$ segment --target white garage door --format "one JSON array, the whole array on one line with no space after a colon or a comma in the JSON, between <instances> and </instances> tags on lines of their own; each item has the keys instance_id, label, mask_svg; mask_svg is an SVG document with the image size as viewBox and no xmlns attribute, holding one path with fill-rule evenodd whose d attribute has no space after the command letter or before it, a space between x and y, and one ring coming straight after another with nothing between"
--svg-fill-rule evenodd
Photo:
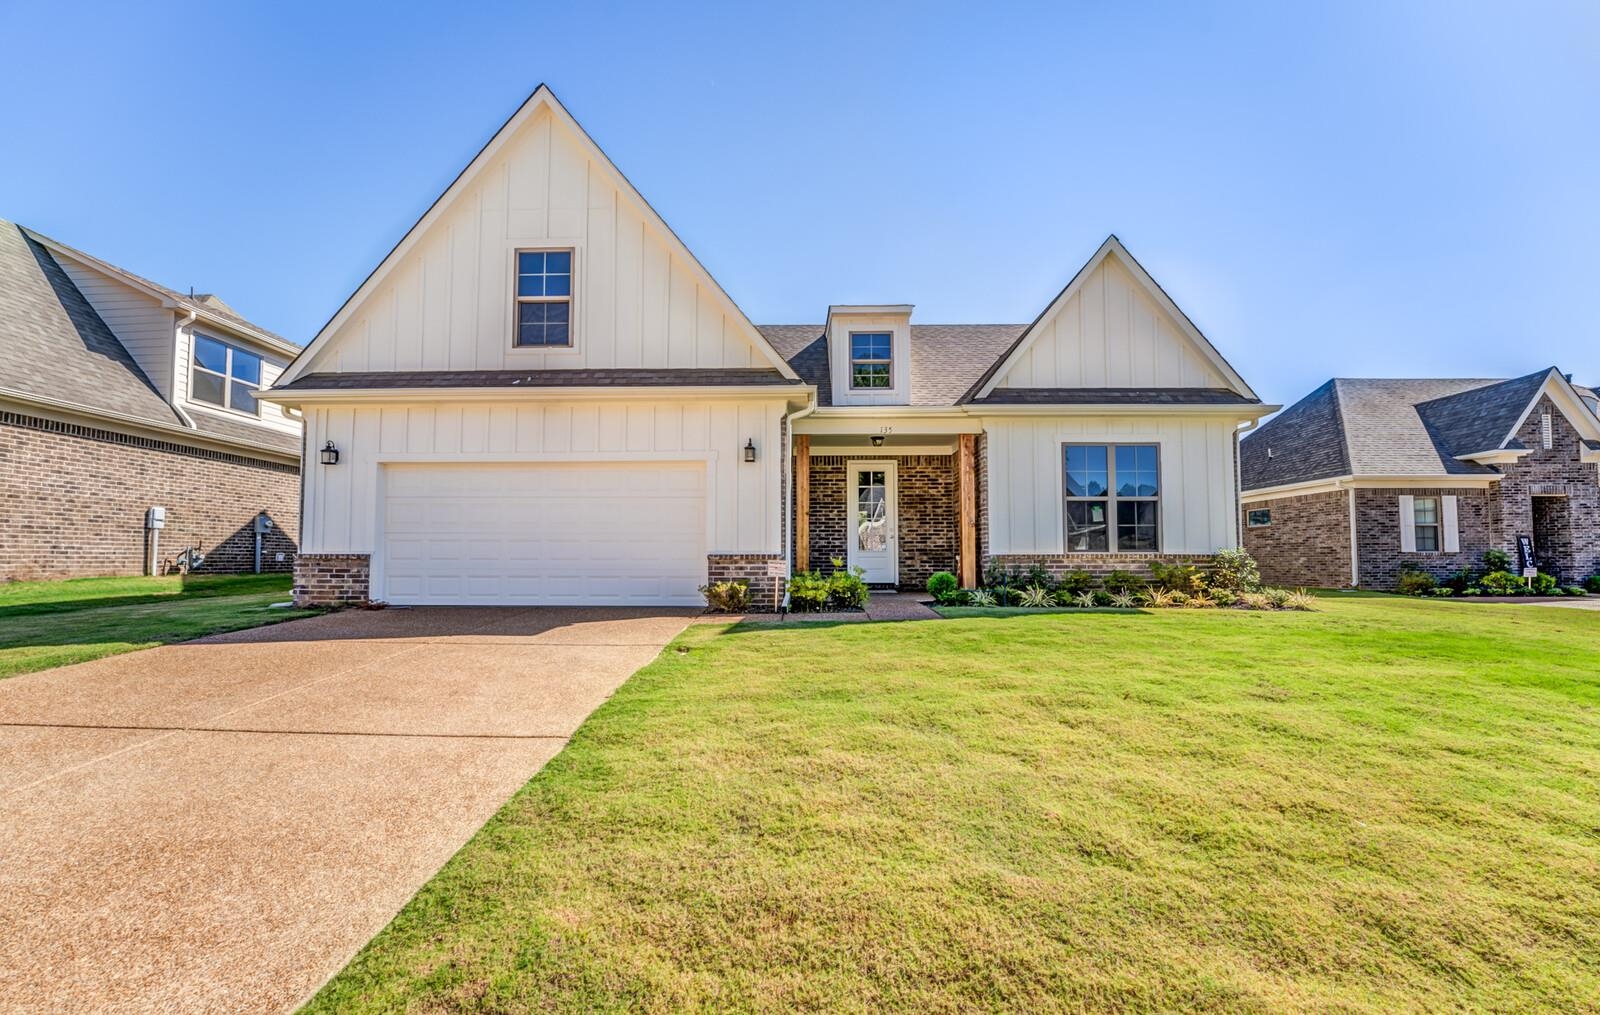
<instances>
[{"instance_id":1,"label":"white garage door","mask_svg":"<svg viewBox=\"0 0 1600 1015\"><path fill-rule=\"evenodd\" d=\"M701 605L706 566L706 470L703 463L621 463L608 462L475 465L385 465L383 599L396 605Z\"/></svg>"}]
</instances>

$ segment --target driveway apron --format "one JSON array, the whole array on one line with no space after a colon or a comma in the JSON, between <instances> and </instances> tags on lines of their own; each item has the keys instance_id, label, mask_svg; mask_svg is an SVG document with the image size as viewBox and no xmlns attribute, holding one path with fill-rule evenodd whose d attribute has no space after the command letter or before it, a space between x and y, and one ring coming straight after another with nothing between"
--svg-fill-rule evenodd
<instances>
[{"instance_id":1,"label":"driveway apron","mask_svg":"<svg viewBox=\"0 0 1600 1015\"><path fill-rule=\"evenodd\" d=\"M585 717L690 622L687 610L520 608L438 608L339 613L0 680L0 1011L259 1012L292 1009L337 971L522 784L561 749Z\"/></svg>"}]
</instances>

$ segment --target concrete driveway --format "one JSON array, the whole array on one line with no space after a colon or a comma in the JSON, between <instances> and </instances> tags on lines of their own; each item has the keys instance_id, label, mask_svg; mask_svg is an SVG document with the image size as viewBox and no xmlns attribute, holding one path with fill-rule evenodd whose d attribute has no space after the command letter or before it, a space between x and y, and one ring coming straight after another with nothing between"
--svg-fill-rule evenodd
<instances>
[{"instance_id":1,"label":"concrete driveway","mask_svg":"<svg viewBox=\"0 0 1600 1015\"><path fill-rule=\"evenodd\" d=\"M515 790L557 753L584 718L689 622L691 610L459 609L346 612L0 680L0 1011L263 1012L292 1008L347 962Z\"/></svg>"}]
</instances>

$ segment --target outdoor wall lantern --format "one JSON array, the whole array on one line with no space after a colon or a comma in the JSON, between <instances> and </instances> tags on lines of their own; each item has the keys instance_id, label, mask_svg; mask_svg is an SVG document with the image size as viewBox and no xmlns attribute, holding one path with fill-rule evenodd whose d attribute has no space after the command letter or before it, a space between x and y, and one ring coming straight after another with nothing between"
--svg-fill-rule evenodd
<instances>
[{"instance_id":1,"label":"outdoor wall lantern","mask_svg":"<svg viewBox=\"0 0 1600 1015\"><path fill-rule=\"evenodd\" d=\"M756 448L753 442L753 438L748 438L746 444L743 449L743 461L746 463L754 463L756 460Z\"/></svg>"},{"instance_id":2,"label":"outdoor wall lantern","mask_svg":"<svg viewBox=\"0 0 1600 1015\"><path fill-rule=\"evenodd\" d=\"M333 442L329 439L320 451L320 460L323 465L336 465L339 460L340 453Z\"/></svg>"},{"instance_id":3,"label":"outdoor wall lantern","mask_svg":"<svg viewBox=\"0 0 1600 1015\"><path fill-rule=\"evenodd\" d=\"M877 448L881 448L885 442L885 436L881 435L871 435L870 440L872 447Z\"/></svg>"}]
</instances>

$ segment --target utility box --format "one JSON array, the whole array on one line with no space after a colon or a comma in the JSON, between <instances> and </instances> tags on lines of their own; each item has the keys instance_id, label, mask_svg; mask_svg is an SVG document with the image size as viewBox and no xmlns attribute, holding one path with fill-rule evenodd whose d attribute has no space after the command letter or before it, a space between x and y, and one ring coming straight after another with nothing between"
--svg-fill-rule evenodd
<instances>
[{"instance_id":1,"label":"utility box","mask_svg":"<svg viewBox=\"0 0 1600 1015\"><path fill-rule=\"evenodd\" d=\"M263 535L271 532L275 527L271 518L264 511L256 516L254 526L254 532L259 535Z\"/></svg>"},{"instance_id":2,"label":"utility box","mask_svg":"<svg viewBox=\"0 0 1600 1015\"><path fill-rule=\"evenodd\" d=\"M152 506L147 509L146 520L146 526L147 530L158 530L165 527L166 519L166 508L159 506Z\"/></svg>"}]
</instances>

